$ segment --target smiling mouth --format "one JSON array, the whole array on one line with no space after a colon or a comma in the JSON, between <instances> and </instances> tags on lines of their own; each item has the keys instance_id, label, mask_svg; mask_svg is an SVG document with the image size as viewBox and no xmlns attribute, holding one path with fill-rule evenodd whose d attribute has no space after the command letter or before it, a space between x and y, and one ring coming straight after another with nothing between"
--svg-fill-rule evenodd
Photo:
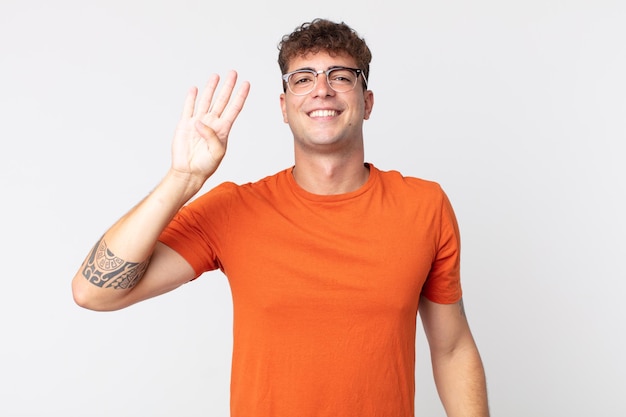
<instances>
[{"instance_id":1,"label":"smiling mouth","mask_svg":"<svg viewBox=\"0 0 626 417\"><path fill-rule=\"evenodd\" d=\"M310 113L309 112L309 117L314 117L312 118L319 117L332 117L336 116L340 113L339 112L335 110L315 110Z\"/></svg>"}]
</instances>

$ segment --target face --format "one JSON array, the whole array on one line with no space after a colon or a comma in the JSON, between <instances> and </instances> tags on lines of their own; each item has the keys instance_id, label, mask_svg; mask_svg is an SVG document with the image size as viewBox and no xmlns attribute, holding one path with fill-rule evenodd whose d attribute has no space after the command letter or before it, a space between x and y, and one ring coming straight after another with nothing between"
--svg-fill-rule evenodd
<instances>
[{"instance_id":1,"label":"face","mask_svg":"<svg viewBox=\"0 0 626 417\"><path fill-rule=\"evenodd\" d=\"M369 118L373 104L373 93L369 91L363 91L362 80L358 80L357 84L353 90L340 93L334 91L327 82L325 74L319 74L315 87L311 93L301 96L296 96L288 90L280 96L281 106L284 122L289 124L293 134L297 150L318 150L335 151L356 146L362 147L363 137L362 131L363 121ZM326 51L294 58L289 65L289 72L299 69L310 68L317 71L324 70L334 66L357 67L354 59L346 55L330 56Z\"/></svg>"}]
</instances>

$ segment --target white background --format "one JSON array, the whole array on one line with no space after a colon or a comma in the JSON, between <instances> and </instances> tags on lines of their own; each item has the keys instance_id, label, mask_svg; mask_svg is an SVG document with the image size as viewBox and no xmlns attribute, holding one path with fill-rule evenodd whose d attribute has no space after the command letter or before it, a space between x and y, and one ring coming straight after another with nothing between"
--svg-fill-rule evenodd
<instances>
[{"instance_id":1,"label":"white background","mask_svg":"<svg viewBox=\"0 0 626 417\"><path fill-rule=\"evenodd\" d=\"M316 16L345 21L363 35L373 51L370 82L376 100L372 117L365 125L367 159L377 166L440 182L456 208L463 238L463 277L467 313L486 366L492 416L625 416L624 390L626 386L625 227L626 49L626 6L622 0L432 1L249 1L0 1L0 192L2 283L0 289L0 416L227 416L231 338L231 299L225 277L214 271L174 292L116 313L94 313L73 305L69 282L86 254L104 230L152 189L168 169L170 140L189 86L203 85L210 73L235 69L253 85L248 101L233 131L226 160L207 188L225 180L251 182L292 164L291 134L280 115L278 98L281 88L276 46L281 36ZM444 416L433 385L425 341L418 336L417 416Z\"/></svg>"}]
</instances>

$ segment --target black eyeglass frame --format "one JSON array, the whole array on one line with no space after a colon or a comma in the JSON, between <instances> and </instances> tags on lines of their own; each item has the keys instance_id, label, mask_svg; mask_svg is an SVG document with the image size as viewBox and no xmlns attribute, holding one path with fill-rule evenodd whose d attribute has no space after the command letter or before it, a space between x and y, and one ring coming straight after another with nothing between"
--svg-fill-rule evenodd
<instances>
[{"instance_id":1,"label":"black eyeglass frame","mask_svg":"<svg viewBox=\"0 0 626 417\"><path fill-rule=\"evenodd\" d=\"M317 71L309 68L299 69L282 75L282 78L285 84L284 91L288 88L291 93L297 96L301 96L309 94L314 90L317 84L318 75L324 73L326 76L326 81L332 90L339 93L352 91L356 87L357 83L358 77L362 76L365 87L367 90L368 84L367 79L363 70L358 68L345 67L341 66L335 66L324 70L319 70ZM337 70L349 70L355 73L356 77L355 82L351 89L344 91L337 91L335 89L330 81L329 74ZM289 84L289 80L292 75L303 72L313 74L315 80L311 90L304 93L295 93L291 88Z\"/></svg>"}]
</instances>

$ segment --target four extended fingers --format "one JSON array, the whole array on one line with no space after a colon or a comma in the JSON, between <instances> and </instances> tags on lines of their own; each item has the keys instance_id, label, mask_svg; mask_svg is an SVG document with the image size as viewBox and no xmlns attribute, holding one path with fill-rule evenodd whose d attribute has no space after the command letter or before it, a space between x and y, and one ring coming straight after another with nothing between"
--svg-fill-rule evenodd
<instances>
[{"instance_id":1,"label":"four extended fingers","mask_svg":"<svg viewBox=\"0 0 626 417\"><path fill-rule=\"evenodd\" d=\"M219 75L213 74L210 76L199 98L198 97L198 90L195 86L190 90L185 101L183 113L183 117L190 118L196 116L202 119L205 115L210 114L226 121L228 125L232 124L242 109L250 88L249 82L244 81L233 98L232 95L237 79L237 73L233 70L226 75L223 84L218 95L214 98L220 79Z\"/></svg>"}]
</instances>

